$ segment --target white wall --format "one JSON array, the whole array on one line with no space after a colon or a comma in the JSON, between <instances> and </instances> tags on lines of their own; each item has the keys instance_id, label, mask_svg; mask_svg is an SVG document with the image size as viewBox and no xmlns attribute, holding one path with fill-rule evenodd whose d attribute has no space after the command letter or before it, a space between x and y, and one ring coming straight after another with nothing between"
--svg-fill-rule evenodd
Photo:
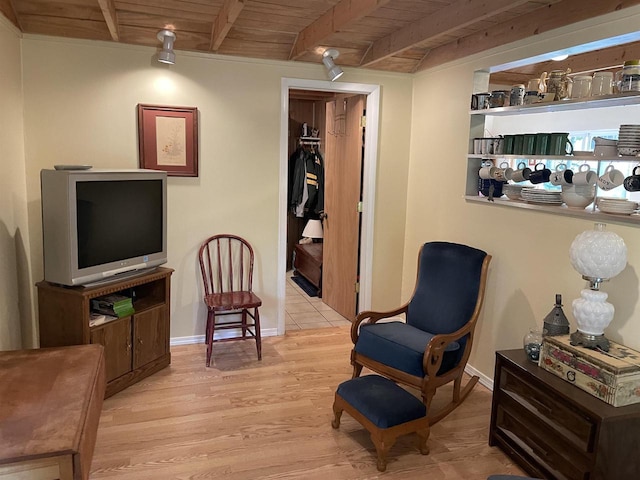
<instances>
[{"instance_id":1,"label":"white wall","mask_svg":"<svg viewBox=\"0 0 640 480\"><path fill-rule=\"evenodd\" d=\"M4 17L0 16L0 94L2 108L0 110L0 145L2 149L0 164L2 171L0 178L0 351L18 349L24 344L29 345L33 344L34 335L32 318L31 278L29 272L27 213L23 129L23 97L21 67L21 52L19 32Z\"/></svg>"},{"instance_id":2,"label":"white wall","mask_svg":"<svg viewBox=\"0 0 640 480\"><path fill-rule=\"evenodd\" d=\"M467 203L463 197L465 187L469 121L469 100L473 89L474 71L590 41L637 30L640 18L640 7L633 8L509 45L419 74L415 77L403 290L405 299L412 291L415 280L415 262L418 246L423 242L436 239L460 242L481 248L493 256L483 314L479 323L470 364L487 376L492 377L495 350L522 347L522 338L530 327L541 326L544 318L552 309L556 292L563 295L565 313L570 317L572 332L576 327L571 311L571 302L586 284L569 263L568 248L577 234L594 227L591 221L504 207ZM611 339L640 350L640 315L638 270L640 266L640 228L617 223L613 217L607 228L623 236L629 250L628 266L624 272L603 286L616 310L615 318L605 334ZM558 131L550 120L545 131Z\"/></svg>"},{"instance_id":3,"label":"white wall","mask_svg":"<svg viewBox=\"0 0 640 480\"><path fill-rule=\"evenodd\" d=\"M26 35L23 41L26 173L31 239L29 253L33 261L33 278L42 279L42 258L39 171L59 163L92 165L99 168L138 168L136 109L138 103L197 107L199 111L199 178L170 177L168 184L169 210L169 267L176 269L172 279L172 338L203 335L205 315L196 256L200 242L213 233L231 232L241 235L252 243L256 252L256 273L253 286L265 303L261 311L263 329L275 332L277 319L276 276L277 272L280 114L281 77L325 79L322 65L251 60L177 51L176 66L164 66L152 61L156 49L99 42L78 41ZM347 70L343 78L348 82L382 84L382 92L375 231L373 295L378 304L396 304L400 297L412 92L410 75Z\"/></svg>"}]
</instances>

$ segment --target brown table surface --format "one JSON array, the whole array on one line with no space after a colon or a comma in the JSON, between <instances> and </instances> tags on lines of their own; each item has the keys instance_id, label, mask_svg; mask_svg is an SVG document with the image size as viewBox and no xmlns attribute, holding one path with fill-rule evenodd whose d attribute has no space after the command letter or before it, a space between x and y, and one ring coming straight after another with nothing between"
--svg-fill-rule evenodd
<instances>
[{"instance_id":1,"label":"brown table surface","mask_svg":"<svg viewBox=\"0 0 640 480\"><path fill-rule=\"evenodd\" d=\"M0 465L20 461L60 454L71 454L79 451L92 393L99 378L104 382L104 376L100 377L100 370L103 366L103 348L99 345L80 345L67 347L0 352Z\"/></svg>"}]
</instances>

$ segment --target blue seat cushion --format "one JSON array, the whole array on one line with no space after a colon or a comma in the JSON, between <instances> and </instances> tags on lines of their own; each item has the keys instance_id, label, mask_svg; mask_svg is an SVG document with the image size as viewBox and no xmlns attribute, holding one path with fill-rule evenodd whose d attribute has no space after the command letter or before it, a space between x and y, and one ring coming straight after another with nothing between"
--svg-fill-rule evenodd
<instances>
[{"instance_id":1,"label":"blue seat cushion","mask_svg":"<svg viewBox=\"0 0 640 480\"><path fill-rule=\"evenodd\" d=\"M423 359L425 348L434 335L400 321L392 321L383 323L363 324L360 329L359 337L354 349L358 353L378 362L415 376L424 377L425 373L423 369ZM441 367L438 374L442 374L455 367L458 361L457 351L461 348L458 342L453 342L446 347Z\"/></svg>"},{"instance_id":2,"label":"blue seat cushion","mask_svg":"<svg viewBox=\"0 0 640 480\"><path fill-rule=\"evenodd\" d=\"M420 400L388 379L377 375L368 375L343 382L338 387L337 392L346 402L363 415L379 428L388 428L421 418L426 415L426 408Z\"/></svg>"}]
</instances>

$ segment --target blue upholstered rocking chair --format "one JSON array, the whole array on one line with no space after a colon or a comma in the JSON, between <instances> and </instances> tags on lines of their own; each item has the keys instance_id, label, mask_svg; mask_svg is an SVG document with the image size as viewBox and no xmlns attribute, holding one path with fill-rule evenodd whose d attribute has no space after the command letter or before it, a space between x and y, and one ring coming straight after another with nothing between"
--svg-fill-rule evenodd
<instances>
[{"instance_id":1,"label":"blue upholstered rocking chair","mask_svg":"<svg viewBox=\"0 0 640 480\"><path fill-rule=\"evenodd\" d=\"M423 402L427 408L430 424L434 424L460 405L478 381L478 376L473 376L462 390L461 385L464 369L470 355L476 323L483 303L487 274L491 256L480 250L465 245L443 242L431 242L422 246L418 258L418 269L416 286L410 302L392 311L386 312L361 311L352 325L351 335L354 346L351 355L354 379L360 375L362 368L366 367L399 383L414 387L421 391ZM436 412L431 412L430 405L437 388L454 381L452 402ZM379 321L404 314L406 321Z\"/></svg>"}]
</instances>

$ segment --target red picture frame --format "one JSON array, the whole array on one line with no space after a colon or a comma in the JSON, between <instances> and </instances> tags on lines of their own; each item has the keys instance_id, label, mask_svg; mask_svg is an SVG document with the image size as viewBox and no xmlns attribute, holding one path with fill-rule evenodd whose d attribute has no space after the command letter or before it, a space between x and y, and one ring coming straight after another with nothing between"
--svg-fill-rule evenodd
<instances>
[{"instance_id":1,"label":"red picture frame","mask_svg":"<svg viewBox=\"0 0 640 480\"><path fill-rule=\"evenodd\" d=\"M139 164L140 168L166 171L169 176L177 176L198 177L198 112L196 107L179 107L137 104L138 120Z\"/></svg>"}]
</instances>

